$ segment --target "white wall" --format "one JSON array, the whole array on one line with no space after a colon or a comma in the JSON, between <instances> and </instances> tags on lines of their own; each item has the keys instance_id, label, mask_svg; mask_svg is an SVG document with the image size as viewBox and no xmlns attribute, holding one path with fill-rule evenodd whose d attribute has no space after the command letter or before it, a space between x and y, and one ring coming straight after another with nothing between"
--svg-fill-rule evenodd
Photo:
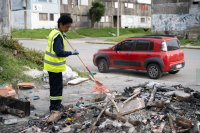
<instances>
[{"instance_id":1,"label":"white wall","mask_svg":"<svg viewBox=\"0 0 200 133\"><path fill-rule=\"evenodd\" d=\"M60 14L54 14L54 21L49 21L50 17L49 19L49 13L48 16L48 21L40 21L39 18L39 13L32 13L31 17L32 21L32 29L45 28L49 29L50 28L57 28L57 21L60 16Z\"/></svg>"},{"instance_id":2,"label":"white wall","mask_svg":"<svg viewBox=\"0 0 200 133\"><path fill-rule=\"evenodd\" d=\"M121 20L121 27L124 28L126 27L131 28L139 28L137 27L151 28L151 17L143 16L128 15L122 15ZM145 18L145 22L141 22L141 18ZM150 20L147 19L149 18Z\"/></svg>"},{"instance_id":3,"label":"white wall","mask_svg":"<svg viewBox=\"0 0 200 133\"><path fill-rule=\"evenodd\" d=\"M24 14L24 10L21 10L17 11L11 11L11 28L14 29L24 29L25 27Z\"/></svg>"},{"instance_id":4,"label":"white wall","mask_svg":"<svg viewBox=\"0 0 200 133\"><path fill-rule=\"evenodd\" d=\"M57 28L57 21L60 16L60 0L53 0L53 3L45 2L39 2L35 0L33 0L31 6L32 11L31 14L31 29L45 28L49 29L50 28ZM39 13L47 13L48 15L48 19L47 21L43 21L39 20ZM50 21L50 14L54 14L54 21ZM36 5L40 7L40 9L39 10L35 10L33 6L34 5Z\"/></svg>"}]
</instances>

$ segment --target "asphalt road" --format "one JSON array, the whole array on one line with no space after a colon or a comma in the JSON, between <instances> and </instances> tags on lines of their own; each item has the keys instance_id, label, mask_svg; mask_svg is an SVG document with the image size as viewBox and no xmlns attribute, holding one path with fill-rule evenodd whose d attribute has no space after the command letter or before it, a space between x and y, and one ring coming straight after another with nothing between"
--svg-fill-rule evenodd
<instances>
[{"instance_id":1,"label":"asphalt road","mask_svg":"<svg viewBox=\"0 0 200 133\"><path fill-rule=\"evenodd\" d=\"M88 67L93 73L97 73L98 76L108 77L110 76L114 77L119 76L123 76L139 78L144 79L149 79L146 73L147 72L142 72L133 70L129 70L121 69L110 68L109 73L103 74L99 73L97 67L93 65L93 55L98 49L111 47L113 45L103 44L89 44L84 42L89 41L95 41L104 40L108 38L85 38L83 39L69 39L70 42L74 48L76 48L79 52L82 59ZM165 73L159 80L168 81L187 83L189 83L195 85L196 83L196 68L200 68L200 61L199 57L200 53L200 50L194 49L183 49L185 56L185 58L186 64L184 68L180 70L180 72L174 75L169 74ZM47 42L47 40L21 40L18 42L23 43L23 46L30 48L34 48L38 50L42 50L45 51ZM78 69L78 70L87 71L77 56L70 56L68 57L67 58L67 64ZM72 50L70 46L68 44L67 46L67 50L71 51Z\"/></svg>"}]
</instances>

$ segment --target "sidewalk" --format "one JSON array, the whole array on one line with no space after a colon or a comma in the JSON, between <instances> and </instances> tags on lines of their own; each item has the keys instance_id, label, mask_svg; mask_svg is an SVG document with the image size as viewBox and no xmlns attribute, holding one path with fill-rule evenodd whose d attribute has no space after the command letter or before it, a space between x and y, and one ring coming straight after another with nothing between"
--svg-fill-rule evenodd
<instances>
[{"instance_id":1,"label":"sidewalk","mask_svg":"<svg viewBox=\"0 0 200 133\"><path fill-rule=\"evenodd\" d=\"M86 43L100 44L107 44L114 45L118 43L119 42L111 42L97 41L89 41ZM188 45L183 45L185 46L181 45L181 48L192 49L200 49L200 46L191 46L191 44L186 44Z\"/></svg>"}]
</instances>

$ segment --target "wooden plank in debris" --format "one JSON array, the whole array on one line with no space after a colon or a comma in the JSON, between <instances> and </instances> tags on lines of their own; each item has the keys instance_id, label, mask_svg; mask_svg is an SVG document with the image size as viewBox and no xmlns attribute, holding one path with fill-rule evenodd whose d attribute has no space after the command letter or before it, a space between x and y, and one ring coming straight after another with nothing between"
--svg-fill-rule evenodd
<instances>
[{"instance_id":1,"label":"wooden plank in debris","mask_svg":"<svg viewBox=\"0 0 200 133\"><path fill-rule=\"evenodd\" d=\"M64 114L63 112L58 112L58 111L55 111L53 114L54 117L53 118L51 114L47 122L52 122L52 119L54 122L57 122L61 117ZM54 119L54 120L53 119Z\"/></svg>"},{"instance_id":2,"label":"wooden plank in debris","mask_svg":"<svg viewBox=\"0 0 200 133\"><path fill-rule=\"evenodd\" d=\"M154 87L153 92L152 92L149 100L147 104L147 106L152 106L154 103L155 95L157 91L157 88L154 84Z\"/></svg>"},{"instance_id":3,"label":"wooden plank in debris","mask_svg":"<svg viewBox=\"0 0 200 133\"><path fill-rule=\"evenodd\" d=\"M89 80L89 78L77 78L73 80L71 80L67 83L70 85L75 85L85 81Z\"/></svg>"},{"instance_id":4,"label":"wooden plank in debris","mask_svg":"<svg viewBox=\"0 0 200 133\"><path fill-rule=\"evenodd\" d=\"M142 109L146 107L145 106L144 99L143 98L139 98L135 100L131 100L128 102L122 107L123 103L118 103L117 105L119 108L120 112L119 114L115 108L114 107L113 112L114 114L123 115L129 114Z\"/></svg>"},{"instance_id":5,"label":"wooden plank in debris","mask_svg":"<svg viewBox=\"0 0 200 133\"><path fill-rule=\"evenodd\" d=\"M157 129L151 130L155 133L162 133L165 125L165 122L162 122L160 125L159 129Z\"/></svg>"}]
</instances>

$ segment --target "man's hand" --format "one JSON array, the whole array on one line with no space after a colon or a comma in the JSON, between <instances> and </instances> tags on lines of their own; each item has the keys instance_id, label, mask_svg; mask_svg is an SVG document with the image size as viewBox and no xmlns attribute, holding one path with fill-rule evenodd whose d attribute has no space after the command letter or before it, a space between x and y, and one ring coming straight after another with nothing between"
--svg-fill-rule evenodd
<instances>
[{"instance_id":1,"label":"man's hand","mask_svg":"<svg viewBox=\"0 0 200 133\"><path fill-rule=\"evenodd\" d=\"M67 38L67 36L63 31L62 35Z\"/></svg>"},{"instance_id":2,"label":"man's hand","mask_svg":"<svg viewBox=\"0 0 200 133\"><path fill-rule=\"evenodd\" d=\"M75 48L72 52L72 55L78 55L79 53Z\"/></svg>"}]
</instances>

